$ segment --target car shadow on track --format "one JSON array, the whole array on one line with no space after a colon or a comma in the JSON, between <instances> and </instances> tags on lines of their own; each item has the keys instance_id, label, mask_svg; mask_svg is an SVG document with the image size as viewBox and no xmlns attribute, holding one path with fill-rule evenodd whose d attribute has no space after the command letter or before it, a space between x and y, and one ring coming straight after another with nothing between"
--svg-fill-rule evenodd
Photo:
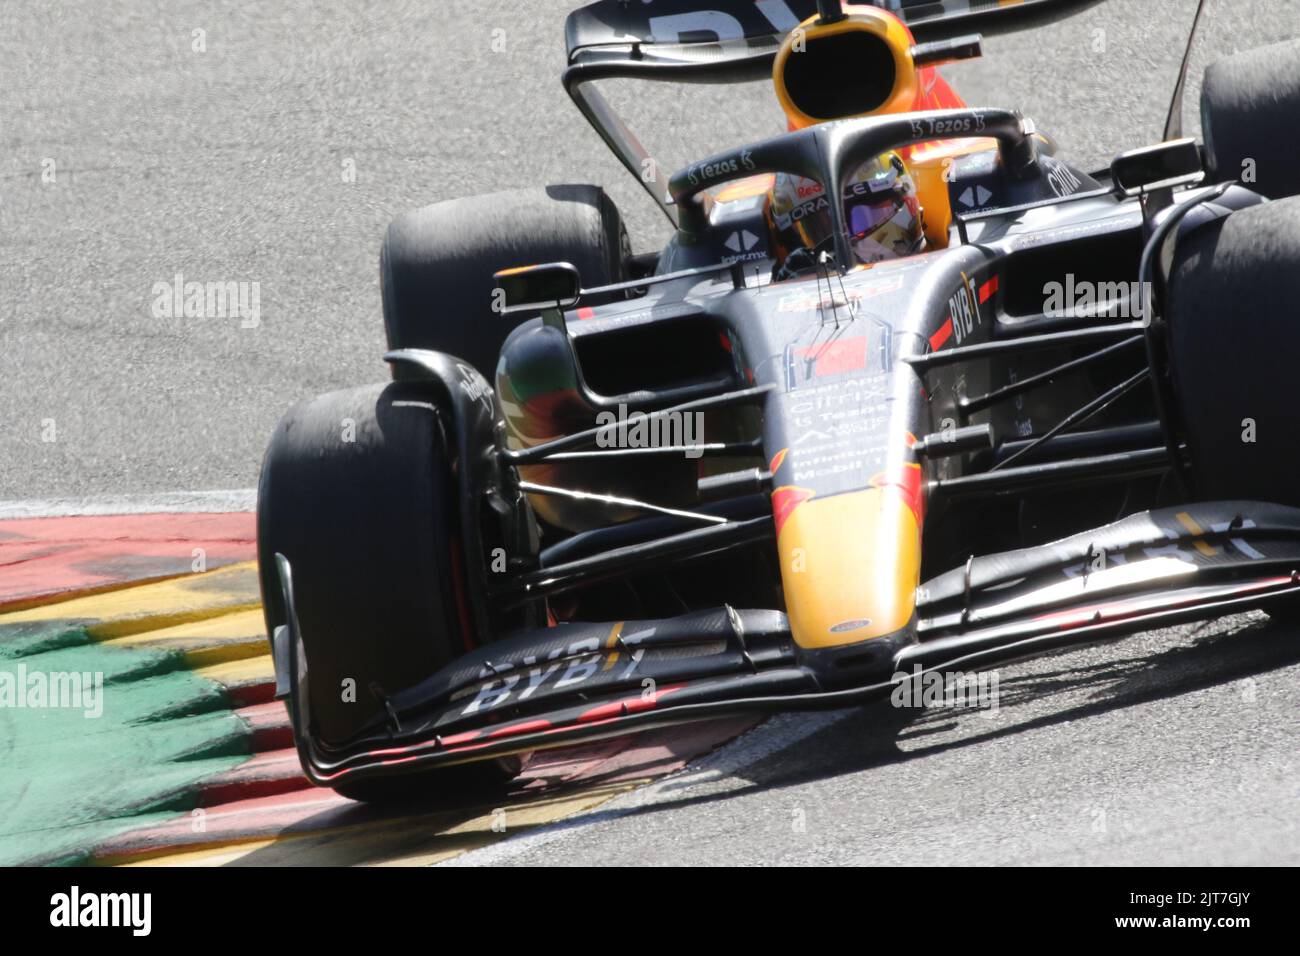
<instances>
[{"instance_id":1,"label":"car shadow on track","mask_svg":"<svg viewBox=\"0 0 1300 956\"><path fill-rule=\"evenodd\" d=\"M1108 660L1082 659L1086 648L1074 648L1021 665L1001 680L998 705L1001 717L994 726L970 711L956 718L951 710L897 708L886 699L851 712L834 726L768 754L735 773L737 785L663 795L650 804L591 812L555 825L563 829L585 827L611 819L680 809L731 799L739 795L797 787L983 743L1221 685L1247 681L1255 676L1300 662L1300 626L1236 617L1202 623L1178 645L1150 655L1137 649L1125 657L1108 650Z\"/></svg>"},{"instance_id":2,"label":"car shadow on track","mask_svg":"<svg viewBox=\"0 0 1300 956\"><path fill-rule=\"evenodd\" d=\"M765 751L763 756L736 769L715 771L710 780L731 778L723 786L693 787L692 774L662 781L655 802L587 812L546 824L554 830L580 829L613 819L702 805L757 792L777 791L912 760L1234 682L1300 662L1300 627L1236 617L1206 622L1157 653L1117 641L1100 661L1094 648L1074 648L1008 668L998 683L997 722L983 720L978 711L957 712L944 708L899 708L886 700L846 712L818 732ZM482 835L457 834L458 827L494 805L490 802L472 812L430 805L383 811L357 804L331 811L329 820L314 818L300 824L308 840L282 842L242 858L240 865L270 863L365 863L439 849L452 855L495 841ZM593 774L577 784L548 787L540 800L561 800L577 791L593 797L623 793L637 768L624 764L609 780ZM505 807L530 802L527 794L503 795ZM511 836L529 832L533 826L511 829ZM763 725L752 732L761 739Z\"/></svg>"}]
</instances>

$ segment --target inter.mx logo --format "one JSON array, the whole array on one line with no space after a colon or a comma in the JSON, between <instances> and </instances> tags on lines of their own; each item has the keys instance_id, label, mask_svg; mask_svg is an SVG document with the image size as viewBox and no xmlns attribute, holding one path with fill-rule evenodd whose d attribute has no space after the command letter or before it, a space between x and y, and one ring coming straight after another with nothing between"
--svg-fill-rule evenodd
<instances>
[{"instance_id":1,"label":"inter.mx logo","mask_svg":"<svg viewBox=\"0 0 1300 956\"><path fill-rule=\"evenodd\" d=\"M730 234L723 242L726 249L730 250L730 254L725 254L722 258L723 264L731 264L738 261L744 261L765 258L768 253L764 247L754 248L761 243L760 237L746 229L740 229Z\"/></svg>"},{"instance_id":2,"label":"inter.mx logo","mask_svg":"<svg viewBox=\"0 0 1300 956\"><path fill-rule=\"evenodd\" d=\"M148 936L151 931L151 893L82 893L77 885L73 885L68 893L56 893L51 898L50 924L54 927L68 928L85 927L129 927L135 937Z\"/></svg>"}]
</instances>

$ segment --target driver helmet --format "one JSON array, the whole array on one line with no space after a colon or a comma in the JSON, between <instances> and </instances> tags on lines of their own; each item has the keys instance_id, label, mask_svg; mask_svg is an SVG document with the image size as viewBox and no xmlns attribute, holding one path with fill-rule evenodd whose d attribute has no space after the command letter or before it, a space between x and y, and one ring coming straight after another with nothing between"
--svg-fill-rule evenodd
<instances>
[{"instance_id":1,"label":"driver helmet","mask_svg":"<svg viewBox=\"0 0 1300 956\"><path fill-rule=\"evenodd\" d=\"M870 264L913 254L922 250L924 243L922 213L913 179L898 152L888 151L863 163L847 180L844 189L844 214L857 264ZM770 210L777 237L785 258L800 247L814 254L829 248L833 230L830 206L821 183L799 176L781 174L776 177L770 195Z\"/></svg>"}]
</instances>

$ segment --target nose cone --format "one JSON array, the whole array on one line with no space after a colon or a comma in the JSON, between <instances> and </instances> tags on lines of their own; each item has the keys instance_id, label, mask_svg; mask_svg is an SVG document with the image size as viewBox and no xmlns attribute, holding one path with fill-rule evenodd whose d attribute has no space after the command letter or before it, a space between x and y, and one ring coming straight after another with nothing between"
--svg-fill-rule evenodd
<instances>
[{"instance_id":1,"label":"nose cone","mask_svg":"<svg viewBox=\"0 0 1300 956\"><path fill-rule=\"evenodd\" d=\"M908 626L913 616L920 571L920 525L915 502L902 487L890 484L828 497L796 499L783 515L778 509L778 544L789 623L796 644L809 649L836 647L894 634Z\"/></svg>"}]
</instances>

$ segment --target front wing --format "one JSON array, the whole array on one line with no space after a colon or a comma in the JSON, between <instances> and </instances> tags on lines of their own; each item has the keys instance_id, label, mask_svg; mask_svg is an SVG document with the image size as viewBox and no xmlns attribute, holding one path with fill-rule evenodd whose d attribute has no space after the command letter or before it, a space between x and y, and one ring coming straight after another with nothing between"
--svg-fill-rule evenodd
<instances>
[{"instance_id":1,"label":"front wing","mask_svg":"<svg viewBox=\"0 0 1300 956\"><path fill-rule=\"evenodd\" d=\"M1212 502L1135 514L1115 523L1039 547L979 557L922 585L918 592L915 640L900 642L884 666L863 675L796 645L781 611L720 608L663 620L565 624L511 637L467 654L422 683L390 698L386 719L344 747L328 747L311 733L306 664L293 601L292 570L283 556L278 558L290 623L273 636L278 696L287 698L304 772L317 784L474 761L735 713L847 707L887 696L905 679L997 665L1048 651L1116 638L1138 630L1300 598L1300 510L1257 502Z\"/></svg>"}]
</instances>

